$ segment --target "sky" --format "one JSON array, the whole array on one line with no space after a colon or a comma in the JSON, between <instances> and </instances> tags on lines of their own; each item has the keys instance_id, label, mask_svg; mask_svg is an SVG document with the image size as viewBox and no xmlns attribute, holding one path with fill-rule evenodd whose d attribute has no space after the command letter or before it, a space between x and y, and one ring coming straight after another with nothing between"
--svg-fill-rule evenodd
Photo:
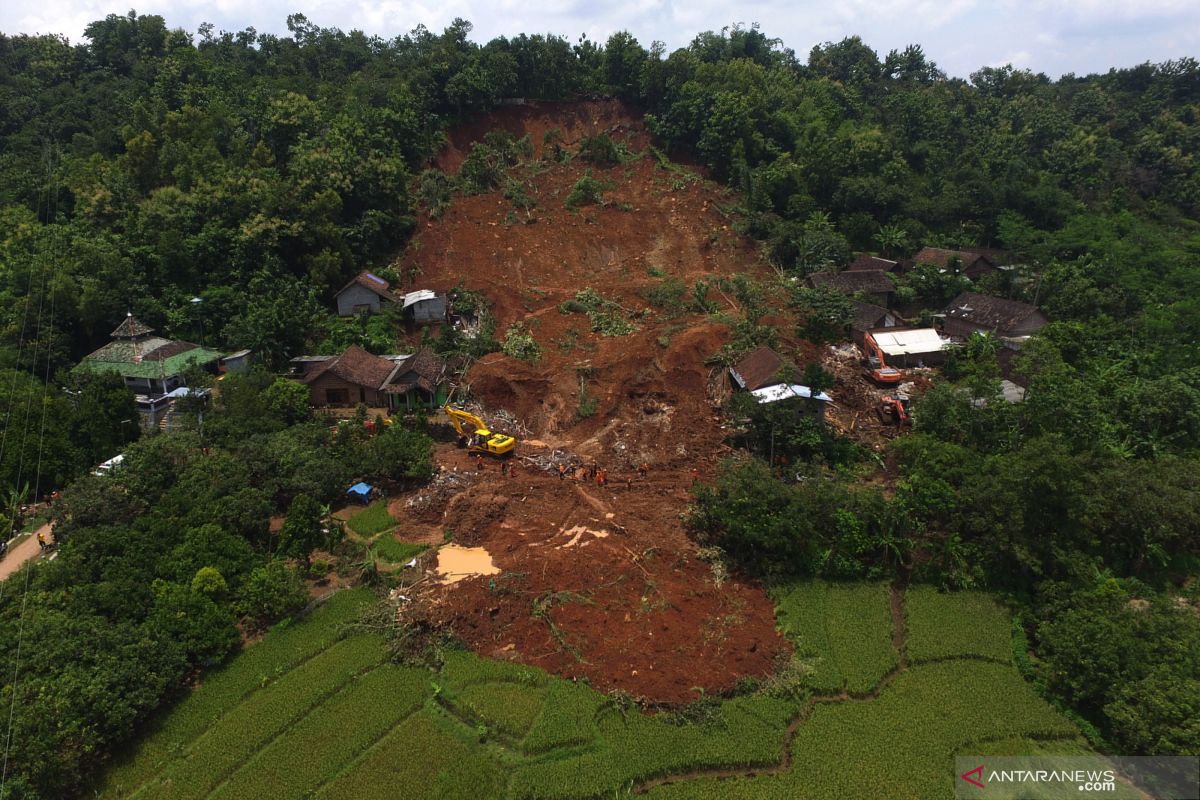
<instances>
[{"instance_id":1,"label":"sky","mask_svg":"<svg viewBox=\"0 0 1200 800\"><path fill-rule=\"evenodd\" d=\"M134 6L140 14L161 14L169 27L195 32L202 22L211 22L219 32L247 29L286 35L286 16L299 11L320 27L356 29L386 38L406 33L421 24L438 33L457 16L473 23L472 39L481 43L501 35L552 33L576 40L582 34L602 43L613 31L628 30L645 46L658 39L671 50L687 44L697 33L740 23L758 23L765 34L780 39L804 61L813 45L857 34L882 57L890 50L917 43L949 76L966 77L981 67L1008 64L1057 77L1066 73L1082 74L1185 57L1200 57L1200 0L744 0L733 5L722 0L489 0L141 0ZM7 33L59 33L78 43L88 22L129 11L132 0L0 0L0 31Z\"/></svg>"}]
</instances>

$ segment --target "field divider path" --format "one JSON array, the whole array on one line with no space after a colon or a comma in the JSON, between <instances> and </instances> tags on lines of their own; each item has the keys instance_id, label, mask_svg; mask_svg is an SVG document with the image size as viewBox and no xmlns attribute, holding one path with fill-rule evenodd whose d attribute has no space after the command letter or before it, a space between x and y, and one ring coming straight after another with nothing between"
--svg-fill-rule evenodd
<instances>
[{"instance_id":1,"label":"field divider path","mask_svg":"<svg viewBox=\"0 0 1200 800\"><path fill-rule=\"evenodd\" d=\"M883 690L909 667L906 655L907 630L904 618L904 582L898 578L890 588L889 605L892 621L892 642L897 651L898 660L896 665L883 675L872 689L864 693L841 692L811 696L784 731L782 755L779 763L753 767L695 769L651 778L635 783L631 789L631 794L642 795L657 787L700 779L718 779L750 778L784 774L790 771L792 764L792 747L796 734L818 705L848 702L868 702L878 699Z\"/></svg>"},{"instance_id":2,"label":"field divider path","mask_svg":"<svg viewBox=\"0 0 1200 800\"><path fill-rule=\"evenodd\" d=\"M300 800L311 795L331 775L337 773L362 751L423 707L430 691L427 677L420 672L389 664L384 664L355 677L324 702L316 705L292 725L281 731L226 777L208 796L216 800L256 800L265 796L277 800ZM342 732L330 737L329 731Z\"/></svg>"}]
</instances>

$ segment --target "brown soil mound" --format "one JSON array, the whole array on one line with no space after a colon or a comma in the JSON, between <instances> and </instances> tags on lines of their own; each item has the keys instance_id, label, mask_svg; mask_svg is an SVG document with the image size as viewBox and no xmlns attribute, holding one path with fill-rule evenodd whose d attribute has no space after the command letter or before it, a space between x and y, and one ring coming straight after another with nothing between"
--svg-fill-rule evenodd
<instances>
[{"instance_id":1,"label":"brown soil mound","mask_svg":"<svg viewBox=\"0 0 1200 800\"><path fill-rule=\"evenodd\" d=\"M466 579L452 585L426 584L417 601L403 609L404 618L450 628L479 654L529 663L570 678L586 677L599 691L618 689L657 703L685 703L698 698L692 687L702 687L710 693L732 689L741 677L768 675L787 648L775 628L772 604L759 587L736 579L717 583L709 565L698 558L677 517L687 502L689 477L676 471L652 471L644 481L632 470L610 470L607 488L517 464L514 477L502 476L496 463L489 463L480 480L455 499L444 520L459 545L485 548L500 574ZM449 449L438 454L442 463L467 463L467 455Z\"/></svg>"}]
</instances>

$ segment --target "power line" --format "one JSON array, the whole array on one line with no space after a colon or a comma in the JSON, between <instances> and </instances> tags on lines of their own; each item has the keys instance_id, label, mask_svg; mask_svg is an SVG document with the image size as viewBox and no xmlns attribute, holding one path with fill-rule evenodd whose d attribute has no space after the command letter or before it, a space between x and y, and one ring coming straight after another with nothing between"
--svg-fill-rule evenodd
<instances>
[{"instance_id":1,"label":"power line","mask_svg":"<svg viewBox=\"0 0 1200 800\"><path fill-rule=\"evenodd\" d=\"M51 345L55 307L54 296L51 295L49 327L42 327L42 313L48 281L45 260L41 259L41 286L31 368L33 378L22 432L20 457L18 461L17 482L19 487L25 464L25 443L29 430L29 420L37 382L37 356L42 336L47 338L45 379L41 386L42 408L38 436L38 453L35 475L34 493L32 497L35 503L40 486L47 409L46 397L52 358ZM24 570L24 585L19 617L17 646L15 651L9 715L2 766L0 770L0 800L4 798L12 743L15 726L15 711L17 702L27 606L32 567L27 565ZM53 152L48 144L46 161L47 203L50 223L56 226L52 233L51 255L56 267L62 250L62 232L58 227L58 192L53 187ZM9 525L15 530L16 514Z\"/></svg>"}]
</instances>

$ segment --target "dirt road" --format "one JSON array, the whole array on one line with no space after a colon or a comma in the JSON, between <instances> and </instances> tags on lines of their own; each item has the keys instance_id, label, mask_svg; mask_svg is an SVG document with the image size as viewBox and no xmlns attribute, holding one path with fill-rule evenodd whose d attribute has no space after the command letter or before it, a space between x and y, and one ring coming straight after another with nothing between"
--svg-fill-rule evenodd
<instances>
[{"instance_id":1,"label":"dirt road","mask_svg":"<svg viewBox=\"0 0 1200 800\"><path fill-rule=\"evenodd\" d=\"M6 579L28 561L39 556L41 552L37 538L37 533L43 533L49 543L53 541L50 524L46 523L33 534L16 545L6 554L0 565L0 580Z\"/></svg>"}]
</instances>

